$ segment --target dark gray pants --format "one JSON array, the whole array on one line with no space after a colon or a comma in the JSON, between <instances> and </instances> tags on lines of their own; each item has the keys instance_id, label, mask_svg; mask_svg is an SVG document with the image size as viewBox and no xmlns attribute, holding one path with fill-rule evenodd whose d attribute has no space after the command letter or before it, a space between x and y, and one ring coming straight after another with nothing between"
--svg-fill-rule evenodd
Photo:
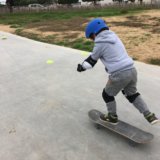
<instances>
[{"instance_id":1,"label":"dark gray pants","mask_svg":"<svg viewBox=\"0 0 160 160\"><path fill-rule=\"evenodd\" d=\"M128 70L115 72L113 74L109 75L109 78L105 88L105 92L110 96L115 96L122 90L124 90L126 96L131 96L135 94L136 94L137 90L137 72L135 68L133 68ZM149 113L149 110L146 103L143 100L141 96L142 95L140 95L136 97L136 99L132 102L135 107L141 112L139 113L143 113L144 115ZM116 102L114 99L114 101L106 103L107 109L108 107L108 112L115 114L116 112Z\"/></svg>"}]
</instances>

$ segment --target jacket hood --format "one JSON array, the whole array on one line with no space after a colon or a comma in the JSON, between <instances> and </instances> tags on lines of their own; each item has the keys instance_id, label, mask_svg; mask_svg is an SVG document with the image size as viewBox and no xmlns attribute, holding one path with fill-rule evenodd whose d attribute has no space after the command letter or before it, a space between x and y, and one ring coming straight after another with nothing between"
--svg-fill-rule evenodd
<instances>
[{"instance_id":1,"label":"jacket hood","mask_svg":"<svg viewBox=\"0 0 160 160\"><path fill-rule=\"evenodd\" d=\"M115 42L116 44L117 38L117 37L113 31L107 30L103 30L105 31L100 32L96 37L94 42L97 43L104 43L105 42L114 44Z\"/></svg>"}]
</instances>

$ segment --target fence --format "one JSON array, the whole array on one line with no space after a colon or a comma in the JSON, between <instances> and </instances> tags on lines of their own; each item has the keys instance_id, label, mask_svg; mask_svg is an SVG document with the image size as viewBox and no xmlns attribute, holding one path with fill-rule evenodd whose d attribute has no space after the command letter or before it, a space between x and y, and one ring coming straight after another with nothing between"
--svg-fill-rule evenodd
<instances>
[{"instance_id":1,"label":"fence","mask_svg":"<svg viewBox=\"0 0 160 160\"><path fill-rule=\"evenodd\" d=\"M103 5L93 6L73 6L61 5L47 6L42 8L38 8L22 7L13 7L13 12L16 13L23 13L40 12L45 12L56 11L79 10L86 10L93 9L110 8L120 8L126 10L137 8L138 9L160 9L160 3L156 2L158 3L142 4L134 3L126 4L122 3L110 4L106 4L102 6ZM7 6L0 6L0 14L4 14L9 13L9 8L8 10Z\"/></svg>"}]
</instances>

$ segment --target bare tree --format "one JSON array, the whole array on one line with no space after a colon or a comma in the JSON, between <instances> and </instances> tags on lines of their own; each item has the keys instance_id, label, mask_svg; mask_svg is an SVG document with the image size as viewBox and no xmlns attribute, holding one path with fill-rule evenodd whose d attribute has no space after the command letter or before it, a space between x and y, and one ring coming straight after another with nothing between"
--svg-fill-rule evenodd
<instances>
[{"instance_id":1,"label":"bare tree","mask_svg":"<svg viewBox=\"0 0 160 160\"><path fill-rule=\"evenodd\" d=\"M142 6L143 3L143 0L138 0Z\"/></svg>"},{"instance_id":2,"label":"bare tree","mask_svg":"<svg viewBox=\"0 0 160 160\"><path fill-rule=\"evenodd\" d=\"M6 3L11 14L13 11L14 0L6 0Z\"/></svg>"}]
</instances>

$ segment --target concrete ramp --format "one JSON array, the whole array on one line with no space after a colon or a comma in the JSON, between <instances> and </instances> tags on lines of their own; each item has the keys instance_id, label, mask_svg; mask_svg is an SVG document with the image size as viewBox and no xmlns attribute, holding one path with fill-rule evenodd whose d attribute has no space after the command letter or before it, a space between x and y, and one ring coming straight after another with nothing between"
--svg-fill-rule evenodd
<instances>
[{"instance_id":1,"label":"concrete ramp","mask_svg":"<svg viewBox=\"0 0 160 160\"><path fill-rule=\"evenodd\" d=\"M76 72L77 64L87 57L82 51L51 45L34 41L7 33L0 32L0 160L125 160L160 160L160 154L159 150L160 140L160 126L152 126L148 124L141 114L125 99L121 93L116 97L118 109L119 118L133 125L153 134L155 137L151 143L144 145L139 145L134 148L129 146L126 139L105 129L97 130L89 120L87 114L89 110L94 108L106 112L105 104L101 98L101 94L107 80L108 75L105 72L104 68L100 62L96 65L94 69L81 73ZM149 65L143 63L135 62L139 76L138 88L151 110L159 115L160 113L160 67Z\"/></svg>"}]
</instances>

